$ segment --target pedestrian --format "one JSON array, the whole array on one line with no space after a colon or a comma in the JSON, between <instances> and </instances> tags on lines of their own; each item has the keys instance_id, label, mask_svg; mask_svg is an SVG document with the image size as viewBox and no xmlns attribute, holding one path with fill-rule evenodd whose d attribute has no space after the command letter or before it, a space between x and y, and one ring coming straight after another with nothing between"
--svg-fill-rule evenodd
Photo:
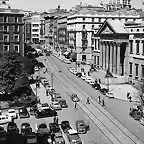
<instances>
[{"instance_id":1,"label":"pedestrian","mask_svg":"<svg viewBox=\"0 0 144 144\"><path fill-rule=\"evenodd\" d=\"M56 122L56 116L54 116L53 121L55 124Z\"/></svg>"},{"instance_id":2,"label":"pedestrian","mask_svg":"<svg viewBox=\"0 0 144 144\"><path fill-rule=\"evenodd\" d=\"M77 102L75 102L75 104L74 108L77 109Z\"/></svg>"},{"instance_id":3,"label":"pedestrian","mask_svg":"<svg viewBox=\"0 0 144 144\"><path fill-rule=\"evenodd\" d=\"M127 92L127 99L129 99L130 94L131 93Z\"/></svg>"},{"instance_id":4,"label":"pedestrian","mask_svg":"<svg viewBox=\"0 0 144 144\"><path fill-rule=\"evenodd\" d=\"M90 101L88 96L87 99L86 104L90 104Z\"/></svg>"},{"instance_id":5,"label":"pedestrian","mask_svg":"<svg viewBox=\"0 0 144 144\"><path fill-rule=\"evenodd\" d=\"M102 102L102 106L105 106L105 102L103 98Z\"/></svg>"},{"instance_id":6,"label":"pedestrian","mask_svg":"<svg viewBox=\"0 0 144 144\"><path fill-rule=\"evenodd\" d=\"M57 118L56 116L56 122L58 125L59 120L58 116Z\"/></svg>"},{"instance_id":7,"label":"pedestrian","mask_svg":"<svg viewBox=\"0 0 144 144\"><path fill-rule=\"evenodd\" d=\"M52 144L54 143L55 137L55 135L52 131L51 136Z\"/></svg>"},{"instance_id":8,"label":"pedestrian","mask_svg":"<svg viewBox=\"0 0 144 144\"><path fill-rule=\"evenodd\" d=\"M132 102L132 99L131 101L132 97L130 95L129 98L129 102Z\"/></svg>"},{"instance_id":9,"label":"pedestrian","mask_svg":"<svg viewBox=\"0 0 144 144\"><path fill-rule=\"evenodd\" d=\"M100 96L98 96L98 103L101 103Z\"/></svg>"}]
</instances>

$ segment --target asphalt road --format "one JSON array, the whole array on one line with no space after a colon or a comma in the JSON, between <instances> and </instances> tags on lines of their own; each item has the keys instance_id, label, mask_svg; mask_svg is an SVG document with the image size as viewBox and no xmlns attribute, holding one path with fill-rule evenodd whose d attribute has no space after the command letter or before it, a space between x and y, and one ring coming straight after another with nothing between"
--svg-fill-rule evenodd
<instances>
[{"instance_id":1,"label":"asphalt road","mask_svg":"<svg viewBox=\"0 0 144 144\"><path fill-rule=\"evenodd\" d=\"M142 126L137 122L131 118L129 117L128 112L129 114L129 109L128 104L129 106L131 105L127 102L125 102L115 99L107 99L106 102L106 106L105 108L110 110L113 115L114 115L124 124L132 131L132 133L136 134L140 139L144 140L143 135L144 130L143 126ZM83 81L78 79L78 78L69 72L67 69L69 66L65 64L53 57L51 57L51 61L56 64L59 69L61 69L65 76L71 79L75 84L76 85L82 89L91 96L96 99L97 99L98 95L100 95L101 94L97 91L96 91Z\"/></svg>"}]
</instances>

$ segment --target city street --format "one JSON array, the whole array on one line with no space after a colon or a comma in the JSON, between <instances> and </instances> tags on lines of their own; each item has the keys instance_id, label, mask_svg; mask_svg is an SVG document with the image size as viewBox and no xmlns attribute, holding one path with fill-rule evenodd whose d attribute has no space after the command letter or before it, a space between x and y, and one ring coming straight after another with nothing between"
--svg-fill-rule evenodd
<instances>
[{"instance_id":1,"label":"city street","mask_svg":"<svg viewBox=\"0 0 144 144\"><path fill-rule=\"evenodd\" d=\"M115 114L116 117L125 124L126 122L126 126L133 132L131 133L135 133L139 138L143 139L142 132L143 134L143 127L137 122L130 118L128 114L129 110L127 104L128 104L130 103L125 104L125 102L120 101L113 99L115 100L111 100L107 99L106 102L106 108L107 108L113 113L111 114ZM78 78L77 78L70 73L67 69L66 64L64 64L55 58L51 58L51 60L57 64L57 66L61 66L60 68L65 75L71 78L75 83L74 85L78 84L78 86L84 88L82 89L87 91L87 93L89 93L92 97L97 99L97 96L101 94L100 93L95 91L89 86L84 82L82 80L78 80ZM123 106L121 107L123 108L127 108L127 112L126 109L125 109L123 113L121 113L120 106ZM132 128L132 124L134 128L135 126L135 129L130 129ZM117 107L114 110L113 107L115 106ZM116 105L118 102L119 106L117 106ZM116 116L119 115L119 117ZM119 113L116 113L117 112Z\"/></svg>"}]
</instances>

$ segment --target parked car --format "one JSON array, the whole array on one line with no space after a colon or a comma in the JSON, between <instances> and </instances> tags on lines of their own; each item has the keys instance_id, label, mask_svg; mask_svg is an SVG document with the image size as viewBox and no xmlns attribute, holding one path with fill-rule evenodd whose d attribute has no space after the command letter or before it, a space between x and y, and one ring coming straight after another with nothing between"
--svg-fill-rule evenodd
<instances>
[{"instance_id":1,"label":"parked car","mask_svg":"<svg viewBox=\"0 0 144 144\"><path fill-rule=\"evenodd\" d=\"M61 110L62 109L60 103L57 101L55 101L51 103L51 108L53 108L55 110Z\"/></svg>"},{"instance_id":2,"label":"parked car","mask_svg":"<svg viewBox=\"0 0 144 144\"><path fill-rule=\"evenodd\" d=\"M101 89L100 84L96 83L95 83L91 86L97 90L100 90Z\"/></svg>"},{"instance_id":3,"label":"parked car","mask_svg":"<svg viewBox=\"0 0 144 144\"><path fill-rule=\"evenodd\" d=\"M114 98L114 96L112 92L107 92L106 95L106 97L113 98Z\"/></svg>"},{"instance_id":4,"label":"parked car","mask_svg":"<svg viewBox=\"0 0 144 144\"><path fill-rule=\"evenodd\" d=\"M144 126L144 118L143 116L140 120L140 124Z\"/></svg>"},{"instance_id":5,"label":"parked car","mask_svg":"<svg viewBox=\"0 0 144 144\"><path fill-rule=\"evenodd\" d=\"M61 132L59 125L56 123L49 123L49 127L51 132L56 133L60 133L58 132L62 133Z\"/></svg>"},{"instance_id":6,"label":"parked car","mask_svg":"<svg viewBox=\"0 0 144 144\"><path fill-rule=\"evenodd\" d=\"M47 126L46 123L43 123L38 126L37 134L40 135L48 137L50 135L50 131Z\"/></svg>"},{"instance_id":7,"label":"parked car","mask_svg":"<svg viewBox=\"0 0 144 144\"><path fill-rule=\"evenodd\" d=\"M94 80L90 81L89 83L91 86L95 84Z\"/></svg>"},{"instance_id":8,"label":"parked car","mask_svg":"<svg viewBox=\"0 0 144 144\"><path fill-rule=\"evenodd\" d=\"M50 108L44 108L46 109L42 108L44 109L39 108L41 109L37 109L35 113L35 117L38 118L50 117L57 116L57 112L54 110Z\"/></svg>"},{"instance_id":9,"label":"parked car","mask_svg":"<svg viewBox=\"0 0 144 144\"><path fill-rule=\"evenodd\" d=\"M72 68L69 68L69 70L72 74L75 69L73 68Z\"/></svg>"},{"instance_id":10,"label":"parked car","mask_svg":"<svg viewBox=\"0 0 144 144\"><path fill-rule=\"evenodd\" d=\"M71 63L68 59L64 59L64 62L67 64L71 64Z\"/></svg>"},{"instance_id":11,"label":"parked car","mask_svg":"<svg viewBox=\"0 0 144 144\"><path fill-rule=\"evenodd\" d=\"M6 115L0 115L0 124L5 124L12 121L12 118L10 116Z\"/></svg>"},{"instance_id":12,"label":"parked car","mask_svg":"<svg viewBox=\"0 0 144 144\"><path fill-rule=\"evenodd\" d=\"M75 73L79 73L78 72L75 68L72 73L75 75L77 74Z\"/></svg>"},{"instance_id":13,"label":"parked car","mask_svg":"<svg viewBox=\"0 0 144 144\"><path fill-rule=\"evenodd\" d=\"M10 117L15 119L18 118L16 111L13 109L9 109L8 112L8 114Z\"/></svg>"},{"instance_id":14,"label":"parked car","mask_svg":"<svg viewBox=\"0 0 144 144\"><path fill-rule=\"evenodd\" d=\"M104 95L107 95L105 94L109 91L107 90L109 89L103 88L98 90Z\"/></svg>"},{"instance_id":15,"label":"parked car","mask_svg":"<svg viewBox=\"0 0 144 144\"><path fill-rule=\"evenodd\" d=\"M27 134L32 132L32 129L29 123L22 123L21 126L21 134L23 135L27 135Z\"/></svg>"},{"instance_id":16,"label":"parked car","mask_svg":"<svg viewBox=\"0 0 144 144\"><path fill-rule=\"evenodd\" d=\"M6 136L6 132L2 126L0 126L0 142L1 144L6 142L6 138L7 140Z\"/></svg>"},{"instance_id":17,"label":"parked car","mask_svg":"<svg viewBox=\"0 0 144 144\"><path fill-rule=\"evenodd\" d=\"M85 80L85 82L90 83L92 80L93 79L89 76L87 76Z\"/></svg>"},{"instance_id":18,"label":"parked car","mask_svg":"<svg viewBox=\"0 0 144 144\"><path fill-rule=\"evenodd\" d=\"M76 122L76 126L77 132L81 134L85 134L87 132L86 127L86 126L83 120L77 120Z\"/></svg>"},{"instance_id":19,"label":"parked car","mask_svg":"<svg viewBox=\"0 0 144 144\"><path fill-rule=\"evenodd\" d=\"M13 122L9 122L7 126L7 134L10 135L15 135L19 134L19 130L16 123Z\"/></svg>"},{"instance_id":20,"label":"parked car","mask_svg":"<svg viewBox=\"0 0 144 144\"><path fill-rule=\"evenodd\" d=\"M77 72L76 75L77 77L81 78L82 77L82 73L81 72Z\"/></svg>"},{"instance_id":21,"label":"parked car","mask_svg":"<svg viewBox=\"0 0 144 144\"><path fill-rule=\"evenodd\" d=\"M77 95L78 94L72 94L71 97L72 101L75 102L79 102L80 100Z\"/></svg>"},{"instance_id":22,"label":"parked car","mask_svg":"<svg viewBox=\"0 0 144 144\"><path fill-rule=\"evenodd\" d=\"M82 144L82 142L80 138L80 136L79 136L77 131L73 129L71 129L67 131L66 134L68 139L70 143L71 144L75 143L76 144Z\"/></svg>"},{"instance_id":23,"label":"parked car","mask_svg":"<svg viewBox=\"0 0 144 144\"><path fill-rule=\"evenodd\" d=\"M62 121L61 123L61 127L64 132L70 129L72 129L69 123L69 121Z\"/></svg>"},{"instance_id":24,"label":"parked car","mask_svg":"<svg viewBox=\"0 0 144 144\"><path fill-rule=\"evenodd\" d=\"M30 116L28 110L25 108L19 108L19 117L22 118L29 118Z\"/></svg>"},{"instance_id":25,"label":"parked car","mask_svg":"<svg viewBox=\"0 0 144 144\"><path fill-rule=\"evenodd\" d=\"M28 133L25 138L26 138L26 144L37 144L37 137L35 133L33 132L29 133Z\"/></svg>"},{"instance_id":26,"label":"parked car","mask_svg":"<svg viewBox=\"0 0 144 144\"><path fill-rule=\"evenodd\" d=\"M55 144L65 144L65 141L62 135L62 133L55 133L55 138L54 136L55 142Z\"/></svg>"},{"instance_id":27,"label":"parked car","mask_svg":"<svg viewBox=\"0 0 144 144\"><path fill-rule=\"evenodd\" d=\"M84 76L83 74L81 77L82 80L85 80L86 78L85 74Z\"/></svg>"},{"instance_id":28,"label":"parked car","mask_svg":"<svg viewBox=\"0 0 144 144\"><path fill-rule=\"evenodd\" d=\"M67 108L68 106L67 102L65 101L67 100L62 99L60 100L59 101L59 102L61 106L61 108Z\"/></svg>"}]
</instances>

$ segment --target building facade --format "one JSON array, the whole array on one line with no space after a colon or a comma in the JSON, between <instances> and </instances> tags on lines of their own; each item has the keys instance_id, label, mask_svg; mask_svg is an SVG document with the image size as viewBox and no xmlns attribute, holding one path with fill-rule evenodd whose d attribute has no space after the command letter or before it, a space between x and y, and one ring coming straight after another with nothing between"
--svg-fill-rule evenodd
<instances>
[{"instance_id":1,"label":"building facade","mask_svg":"<svg viewBox=\"0 0 144 144\"><path fill-rule=\"evenodd\" d=\"M10 8L5 6L5 4L0 3L0 48L1 46L0 52L2 53L8 51L15 51L21 54L22 55L24 55L24 34L23 25L24 27L23 19L24 15L22 10L16 9L10 9Z\"/></svg>"},{"instance_id":2,"label":"building facade","mask_svg":"<svg viewBox=\"0 0 144 144\"><path fill-rule=\"evenodd\" d=\"M43 15L41 15L40 18L40 43L41 45L45 45L45 19Z\"/></svg>"},{"instance_id":3,"label":"building facade","mask_svg":"<svg viewBox=\"0 0 144 144\"><path fill-rule=\"evenodd\" d=\"M32 42L31 35L31 17L24 17L24 41L27 43L31 43Z\"/></svg>"}]
</instances>

